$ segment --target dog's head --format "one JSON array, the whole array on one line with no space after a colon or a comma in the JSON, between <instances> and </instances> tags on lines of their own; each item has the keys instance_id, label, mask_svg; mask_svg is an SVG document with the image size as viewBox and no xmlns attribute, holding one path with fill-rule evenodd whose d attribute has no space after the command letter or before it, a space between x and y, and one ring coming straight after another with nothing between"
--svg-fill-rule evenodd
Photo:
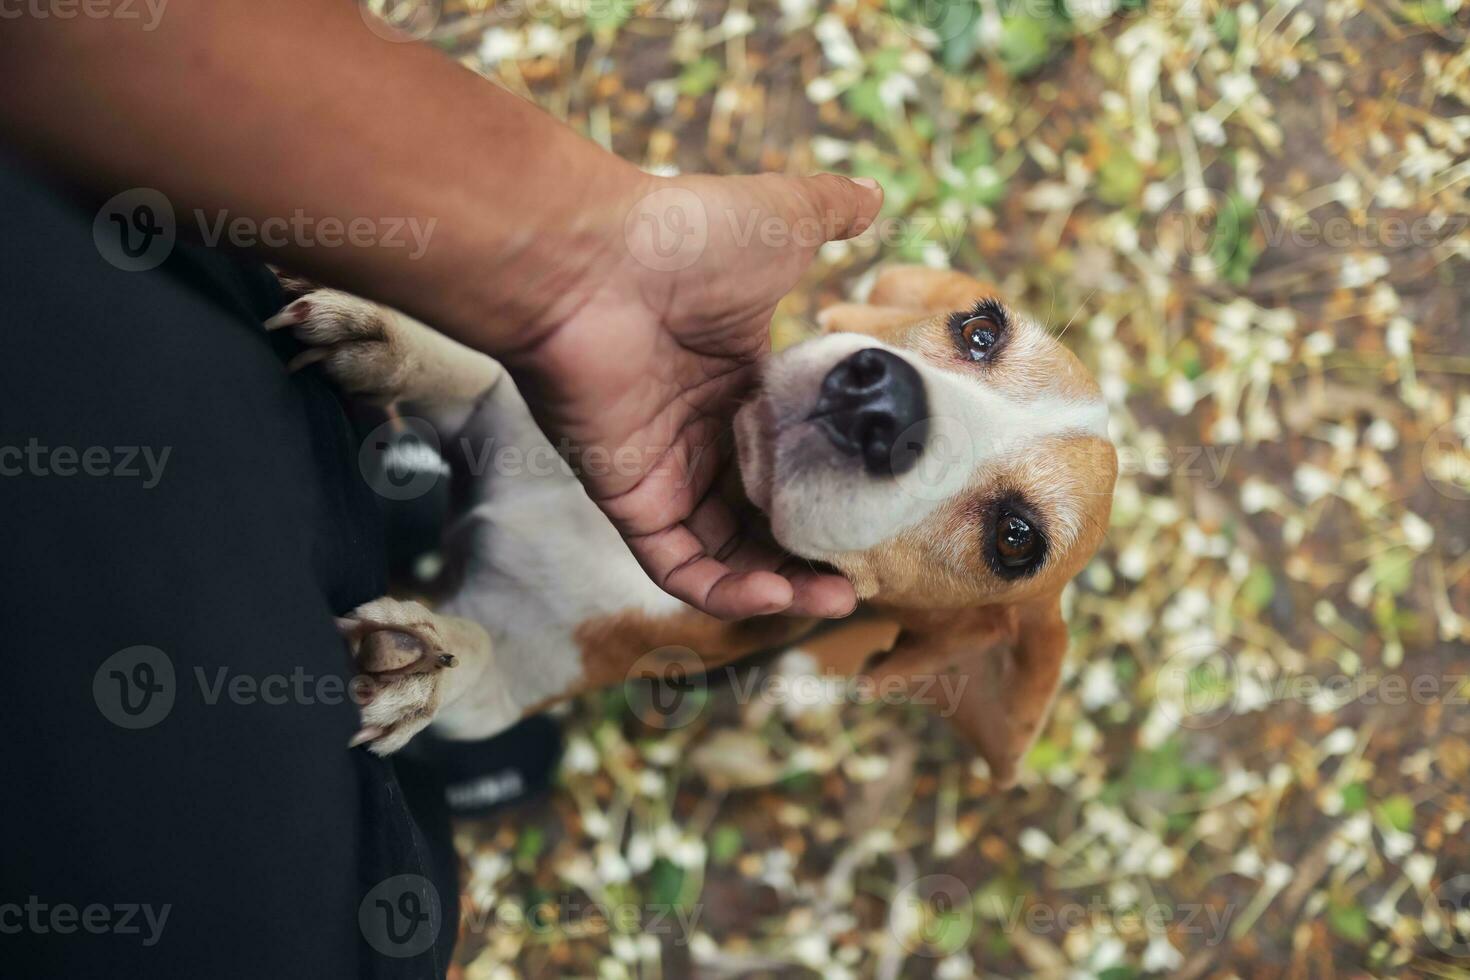
<instances>
[{"instance_id":1,"label":"dog's head","mask_svg":"<svg viewBox=\"0 0 1470 980\"><path fill-rule=\"evenodd\" d=\"M957 273L898 267L879 277L868 306L834 306L821 316L826 335L794 346L769 359L758 396L736 416L736 433L742 477L749 499L766 513L777 541L791 553L836 567L853 581L859 595L903 627L894 646L869 668L884 674L954 673L971 679L952 709L956 723L976 740L1001 782L1008 782L1050 707L1068 637L1058 608L1061 589L1091 558L1105 534L1117 466L1100 389L1079 361L1044 328L1009 307L982 284Z\"/></svg>"}]
</instances>

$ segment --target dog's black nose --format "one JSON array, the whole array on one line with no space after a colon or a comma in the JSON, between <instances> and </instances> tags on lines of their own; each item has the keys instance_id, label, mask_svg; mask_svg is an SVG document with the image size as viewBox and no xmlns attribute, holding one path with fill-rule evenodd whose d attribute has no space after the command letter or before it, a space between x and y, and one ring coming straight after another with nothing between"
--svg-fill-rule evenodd
<instances>
[{"instance_id":1,"label":"dog's black nose","mask_svg":"<svg viewBox=\"0 0 1470 980\"><path fill-rule=\"evenodd\" d=\"M841 452L862 456L865 469L874 475L891 476L905 472L917 462L926 440L928 409L923 382L917 370L899 356L879 348L867 348L850 355L832 368L821 383L819 398L812 417Z\"/></svg>"}]
</instances>

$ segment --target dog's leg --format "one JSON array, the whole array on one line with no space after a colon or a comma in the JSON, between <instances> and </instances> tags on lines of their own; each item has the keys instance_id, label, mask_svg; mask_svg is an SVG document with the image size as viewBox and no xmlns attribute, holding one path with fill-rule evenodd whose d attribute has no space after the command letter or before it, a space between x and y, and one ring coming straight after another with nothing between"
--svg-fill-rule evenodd
<instances>
[{"instance_id":1,"label":"dog's leg","mask_svg":"<svg viewBox=\"0 0 1470 980\"><path fill-rule=\"evenodd\" d=\"M337 624L347 640L360 675L353 688L361 708L362 726L350 745L364 745L381 756L398 750L430 723L440 710L458 699L491 669L492 649L486 630L468 620L435 614L419 603L384 597L360 606Z\"/></svg>"},{"instance_id":2,"label":"dog's leg","mask_svg":"<svg viewBox=\"0 0 1470 980\"><path fill-rule=\"evenodd\" d=\"M332 380L345 391L385 404L401 400L443 404L472 404L505 374L499 363L390 308L338 291L319 288L293 301L264 324L268 330L288 328L309 348L290 364L294 370L319 362Z\"/></svg>"}]
</instances>

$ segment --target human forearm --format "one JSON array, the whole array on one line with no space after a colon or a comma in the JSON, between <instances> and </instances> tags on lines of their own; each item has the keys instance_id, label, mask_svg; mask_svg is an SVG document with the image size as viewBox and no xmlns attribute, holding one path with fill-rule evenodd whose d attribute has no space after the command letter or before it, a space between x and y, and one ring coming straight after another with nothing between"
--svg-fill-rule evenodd
<instances>
[{"instance_id":1,"label":"human forearm","mask_svg":"<svg viewBox=\"0 0 1470 980\"><path fill-rule=\"evenodd\" d=\"M432 231L421 256L406 248L327 246L312 237L288 236L285 246L261 246L272 258L326 283L394 305L485 349L498 351L525 343L524 326L552 322L555 305L606 246L606 231L642 175L541 112L424 46L387 41L366 27L355 4L341 0L171 0L151 32L136 20L20 17L0 31L0 118L20 151L102 197L132 186L155 186L171 200L184 228L196 210L262 223L304 212L309 219L414 219Z\"/></svg>"}]
</instances>

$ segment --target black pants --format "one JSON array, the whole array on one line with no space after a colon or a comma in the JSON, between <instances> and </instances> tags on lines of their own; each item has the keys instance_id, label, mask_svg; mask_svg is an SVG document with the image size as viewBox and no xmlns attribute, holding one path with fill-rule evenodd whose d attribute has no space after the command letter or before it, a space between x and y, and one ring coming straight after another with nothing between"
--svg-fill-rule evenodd
<instances>
[{"instance_id":1,"label":"black pants","mask_svg":"<svg viewBox=\"0 0 1470 980\"><path fill-rule=\"evenodd\" d=\"M263 267L182 244L154 271L126 272L105 261L93 239L93 216L0 160L0 522L0 666L0 977L441 977L456 921L453 884L430 884L429 856L389 763L345 746L356 725L346 652L330 617L383 593L386 579L377 506L358 473L356 444L334 394L318 379L283 370L283 338L267 337L259 323L281 304L278 285Z\"/></svg>"}]
</instances>

